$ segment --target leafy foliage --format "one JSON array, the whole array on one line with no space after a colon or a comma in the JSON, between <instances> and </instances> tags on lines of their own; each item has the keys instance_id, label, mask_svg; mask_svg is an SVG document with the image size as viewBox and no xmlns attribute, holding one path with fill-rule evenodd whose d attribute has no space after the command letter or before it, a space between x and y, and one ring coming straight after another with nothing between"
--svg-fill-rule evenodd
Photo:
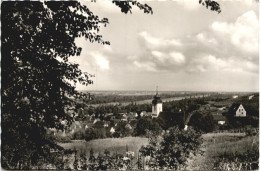
<instances>
[{"instance_id":1,"label":"leafy foliage","mask_svg":"<svg viewBox=\"0 0 260 171\"><path fill-rule=\"evenodd\" d=\"M82 48L75 45L75 38L80 37L85 37L87 41L105 44L111 44L107 41L102 40L102 35L98 34L101 25L107 26L108 22L107 18L100 18L92 13L86 6L82 6L79 2L52 2L2 2L2 25L2 76L2 129L4 130L2 136L2 154L6 160L3 162L8 162L5 166L10 169L18 168L22 170L22 160L37 160L37 156L47 156L50 148L58 148L55 144L45 137L47 128L51 128L64 129L65 125L60 121L65 121L70 125L76 112L70 107L74 105L74 99L84 98L86 95L75 90L76 83L80 83L84 85L93 84L90 79L91 75L78 69L79 64L71 63L67 60L71 56L80 56ZM123 8L125 4L119 6Z\"/></svg>"},{"instance_id":2,"label":"leafy foliage","mask_svg":"<svg viewBox=\"0 0 260 171\"><path fill-rule=\"evenodd\" d=\"M187 159L191 153L195 154L199 152L199 148L202 142L201 135L200 133L192 129L190 129L187 131L181 130L177 127L175 127L170 129L169 133L165 134L162 141L159 144L157 139L152 139L149 144L148 146L140 148L140 152L145 156L150 156L150 161L147 165L152 169L171 169L178 170L181 168L185 168L186 163Z\"/></svg>"},{"instance_id":3,"label":"leafy foliage","mask_svg":"<svg viewBox=\"0 0 260 171\"><path fill-rule=\"evenodd\" d=\"M243 154L240 154L236 152L231 154L225 153L222 155L218 156L214 164L214 170L258 170L259 168L258 164L259 156L259 149L257 148L253 150L247 150L247 152Z\"/></svg>"},{"instance_id":4,"label":"leafy foliage","mask_svg":"<svg viewBox=\"0 0 260 171\"><path fill-rule=\"evenodd\" d=\"M160 126L156 121L151 119L152 118L145 117L141 117L143 118L138 119L134 132L134 134L137 136L150 134L148 133L150 132L154 135L156 136L161 134L162 130Z\"/></svg>"},{"instance_id":5,"label":"leafy foliage","mask_svg":"<svg viewBox=\"0 0 260 171\"><path fill-rule=\"evenodd\" d=\"M212 132L214 130L215 126L214 119L213 121L213 116L210 114L202 114L198 112L197 112L193 114L190 120L188 125L192 126L195 130L204 132L208 133L206 132Z\"/></svg>"},{"instance_id":6,"label":"leafy foliage","mask_svg":"<svg viewBox=\"0 0 260 171\"><path fill-rule=\"evenodd\" d=\"M86 97L86 95L75 90L76 83L87 85L94 83L91 80L92 75L79 69L79 64L71 63L68 60L70 56L80 56L82 48L76 46L75 39L79 37L84 37L92 43L95 42L102 44L111 44L107 41L104 41L99 33L101 25L105 26L109 23L107 18L100 18L92 13L86 6L82 6L79 2L72 1L62 2L34 2L3 2L1 7L2 13L2 35L1 39L2 43L2 88L1 92L2 96L2 128L3 132L2 137L2 158L3 166L7 169L26 169L32 165L37 164L37 160L42 156L46 158L47 162L53 162L48 157L50 154L50 149L57 150L62 150L55 143L46 137L46 130L49 128L63 129L72 122L76 111L70 107L75 105L75 99L80 99ZM131 12L132 6L136 6L146 13L152 13L152 8L147 5L134 1L112 1L116 6L120 7L122 12L126 13ZM205 6L209 6L214 9L219 6L211 1ZM62 124L64 120L68 124Z\"/></svg>"},{"instance_id":7,"label":"leafy foliage","mask_svg":"<svg viewBox=\"0 0 260 171\"><path fill-rule=\"evenodd\" d=\"M206 7L206 8L210 8L210 10L215 11L219 13L221 12L220 6L216 1L210 0L199 0L199 3Z\"/></svg>"}]
</instances>

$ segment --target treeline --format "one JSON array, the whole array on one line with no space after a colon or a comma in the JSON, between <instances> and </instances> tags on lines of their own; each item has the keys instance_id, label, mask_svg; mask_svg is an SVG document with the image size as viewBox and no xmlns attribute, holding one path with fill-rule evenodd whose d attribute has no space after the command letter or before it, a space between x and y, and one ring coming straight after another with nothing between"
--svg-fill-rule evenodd
<instances>
[{"instance_id":1,"label":"treeline","mask_svg":"<svg viewBox=\"0 0 260 171\"><path fill-rule=\"evenodd\" d=\"M102 95L103 94L100 94L96 95L92 95L92 97L90 101L89 98L84 99L83 102L86 101L90 104L99 104L108 103L112 103L119 102L117 103L128 102L132 102L133 104L137 101L147 100L149 99L153 99L153 96L155 95L122 95L112 94L106 95L108 94ZM192 96L197 95L197 93L193 93L177 94L171 94L161 93L160 95L163 99L175 97Z\"/></svg>"},{"instance_id":2,"label":"treeline","mask_svg":"<svg viewBox=\"0 0 260 171\"><path fill-rule=\"evenodd\" d=\"M124 113L135 112L139 112L143 111L150 112L152 111L152 107L151 104L130 104L125 106L119 105L103 105L96 107L89 106L84 108L83 111L79 112L80 116L78 118L84 119L87 115L90 115L95 114L96 119L98 117L102 120L104 119L105 115L106 114L111 113L115 114ZM175 112L179 110L180 109L186 110L188 112L198 109L200 105L207 104L207 102L203 99L205 98L188 98L181 100L177 101L165 102L163 104L163 111L168 112ZM78 105L77 107L78 109L84 107L83 105Z\"/></svg>"}]
</instances>

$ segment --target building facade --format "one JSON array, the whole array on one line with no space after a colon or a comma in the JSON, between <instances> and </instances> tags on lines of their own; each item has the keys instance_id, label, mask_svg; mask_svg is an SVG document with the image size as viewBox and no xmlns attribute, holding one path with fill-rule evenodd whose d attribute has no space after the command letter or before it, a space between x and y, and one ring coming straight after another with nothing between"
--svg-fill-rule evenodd
<instances>
[{"instance_id":1,"label":"building facade","mask_svg":"<svg viewBox=\"0 0 260 171\"><path fill-rule=\"evenodd\" d=\"M246 117L246 111L243 106L244 105L240 104L236 111L235 117L236 116L237 117Z\"/></svg>"},{"instance_id":2,"label":"building facade","mask_svg":"<svg viewBox=\"0 0 260 171\"><path fill-rule=\"evenodd\" d=\"M247 113L243 105L239 103L233 103L231 107L230 107L228 112L226 113L229 115L236 117L246 117L247 115Z\"/></svg>"}]
</instances>

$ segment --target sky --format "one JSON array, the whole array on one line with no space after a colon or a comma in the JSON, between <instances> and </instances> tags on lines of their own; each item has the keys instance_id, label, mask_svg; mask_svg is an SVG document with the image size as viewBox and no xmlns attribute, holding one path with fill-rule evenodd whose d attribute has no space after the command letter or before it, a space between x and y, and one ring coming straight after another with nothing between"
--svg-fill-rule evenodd
<instances>
[{"instance_id":1,"label":"sky","mask_svg":"<svg viewBox=\"0 0 260 171\"><path fill-rule=\"evenodd\" d=\"M132 14L127 14L121 13L120 9L109 1L104 1L98 0L95 2L81 2L89 8L92 12L100 17L107 17L110 23L105 27L101 26L99 32L103 37L104 40L110 41L111 45L101 45L97 43L90 43L83 38L78 38L75 43L83 49L81 55L76 57L71 57L70 62L80 63L80 68L85 72L96 75L92 79L95 84L86 86L77 85L77 90L137 90L154 91L158 85L160 91L255 91L259 91L259 19L259 7L255 0L231 1L219 1L222 12L219 14L210 10L199 4L197 0L163 1L139 1L150 5L153 10L153 14L145 14L136 7L133 7Z\"/></svg>"}]
</instances>

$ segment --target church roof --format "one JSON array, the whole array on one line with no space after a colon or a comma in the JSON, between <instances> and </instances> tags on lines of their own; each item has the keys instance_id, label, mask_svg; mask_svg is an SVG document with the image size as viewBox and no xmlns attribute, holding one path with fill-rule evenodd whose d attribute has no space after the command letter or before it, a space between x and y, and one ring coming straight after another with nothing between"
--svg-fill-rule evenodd
<instances>
[{"instance_id":1,"label":"church roof","mask_svg":"<svg viewBox=\"0 0 260 171\"><path fill-rule=\"evenodd\" d=\"M152 104L162 103L162 101L159 95L158 96L158 92L154 97L153 102L152 100Z\"/></svg>"}]
</instances>

